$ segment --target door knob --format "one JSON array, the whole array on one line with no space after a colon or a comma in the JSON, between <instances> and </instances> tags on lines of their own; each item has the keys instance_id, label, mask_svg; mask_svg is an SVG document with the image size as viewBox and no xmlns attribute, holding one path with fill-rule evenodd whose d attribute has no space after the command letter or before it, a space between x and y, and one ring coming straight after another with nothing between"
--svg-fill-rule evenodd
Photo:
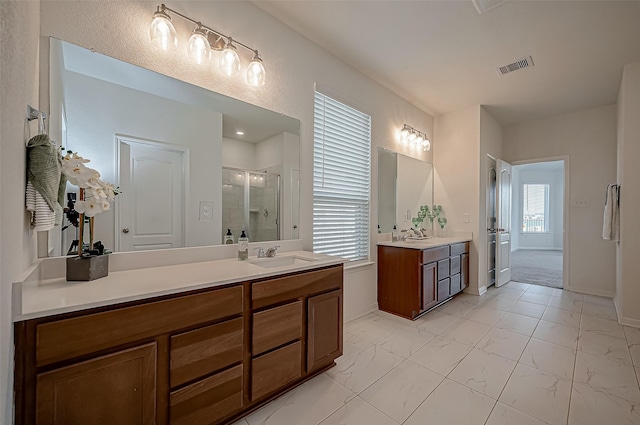
<instances>
[{"instance_id":1,"label":"door knob","mask_svg":"<svg viewBox=\"0 0 640 425\"><path fill-rule=\"evenodd\" d=\"M123 228L122 231L122 233L126 234L129 233L129 228Z\"/></svg>"},{"instance_id":2,"label":"door knob","mask_svg":"<svg viewBox=\"0 0 640 425\"><path fill-rule=\"evenodd\" d=\"M505 232L505 229L503 228L497 228L499 229L495 229L500 232Z\"/></svg>"},{"instance_id":3,"label":"door knob","mask_svg":"<svg viewBox=\"0 0 640 425\"><path fill-rule=\"evenodd\" d=\"M296 225L294 225L293 228L296 229L299 227Z\"/></svg>"}]
</instances>

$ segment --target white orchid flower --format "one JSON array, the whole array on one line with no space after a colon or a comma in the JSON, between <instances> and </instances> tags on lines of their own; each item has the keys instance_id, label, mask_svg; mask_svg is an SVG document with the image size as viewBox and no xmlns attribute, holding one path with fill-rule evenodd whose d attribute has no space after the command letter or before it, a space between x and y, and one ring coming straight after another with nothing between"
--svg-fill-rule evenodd
<instances>
[{"instance_id":1,"label":"white orchid flower","mask_svg":"<svg viewBox=\"0 0 640 425\"><path fill-rule=\"evenodd\" d=\"M78 213L83 214L89 217L92 217L99 213L103 211L103 205L100 201L99 203L95 198L91 198L83 201L76 201L74 208Z\"/></svg>"},{"instance_id":2,"label":"white orchid flower","mask_svg":"<svg viewBox=\"0 0 640 425\"><path fill-rule=\"evenodd\" d=\"M99 183L98 183L100 175L98 171L92 168L84 167L84 169L81 169L76 176L77 181L79 187L85 189L89 187L99 187Z\"/></svg>"},{"instance_id":3,"label":"white orchid flower","mask_svg":"<svg viewBox=\"0 0 640 425\"><path fill-rule=\"evenodd\" d=\"M101 201L103 200L107 200L108 199L107 194L103 188L104 187L90 187L86 190L88 191L90 196L97 199Z\"/></svg>"},{"instance_id":4,"label":"white orchid flower","mask_svg":"<svg viewBox=\"0 0 640 425\"><path fill-rule=\"evenodd\" d=\"M87 163L91 161L87 159L85 159L75 153L70 153L68 152L62 159L62 163L63 167L74 167L80 164Z\"/></svg>"},{"instance_id":5,"label":"white orchid flower","mask_svg":"<svg viewBox=\"0 0 640 425\"><path fill-rule=\"evenodd\" d=\"M102 208L102 212L110 210L110 202L106 199L101 199L100 202Z\"/></svg>"}]
</instances>

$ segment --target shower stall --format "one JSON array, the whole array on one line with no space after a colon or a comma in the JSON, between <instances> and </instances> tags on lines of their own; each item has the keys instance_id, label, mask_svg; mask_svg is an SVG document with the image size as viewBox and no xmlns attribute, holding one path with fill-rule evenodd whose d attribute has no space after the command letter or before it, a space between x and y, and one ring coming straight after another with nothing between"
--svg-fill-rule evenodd
<instances>
[{"instance_id":1,"label":"shower stall","mask_svg":"<svg viewBox=\"0 0 640 425\"><path fill-rule=\"evenodd\" d=\"M251 242L271 241L280 240L280 174L271 170L257 171L237 169L228 167L222 167L222 233L219 240L223 243L226 232L230 229L236 242L242 231L245 231Z\"/></svg>"}]
</instances>

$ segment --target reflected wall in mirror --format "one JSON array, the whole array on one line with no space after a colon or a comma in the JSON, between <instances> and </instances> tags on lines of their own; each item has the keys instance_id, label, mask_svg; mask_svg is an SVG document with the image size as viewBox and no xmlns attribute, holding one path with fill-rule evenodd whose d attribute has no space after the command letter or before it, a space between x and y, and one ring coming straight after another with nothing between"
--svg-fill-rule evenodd
<instances>
[{"instance_id":1,"label":"reflected wall in mirror","mask_svg":"<svg viewBox=\"0 0 640 425\"><path fill-rule=\"evenodd\" d=\"M299 230L299 121L295 119L126 63L56 39L50 38L50 135L58 144L91 160L90 166L100 172L103 180L115 183L121 190L112 209L96 216L94 240L102 240L105 247L119 251L132 251L222 244L228 227L236 240L243 229L252 241L297 239ZM54 255L65 255L77 235L76 228L71 226L63 231L51 231L49 244ZM67 192L77 192L77 187L68 185ZM231 172L243 175L241 182Z\"/></svg>"},{"instance_id":2,"label":"reflected wall in mirror","mask_svg":"<svg viewBox=\"0 0 640 425\"><path fill-rule=\"evenodd\" d=\"M378 222L381 233L387 233L392 231L394 224L400 230L412 227L411 218L417 216L420 205L427 205L431 207L433 203L433 168L432 164L382 148L378 148Z\"/></svg>"}]
</instances>

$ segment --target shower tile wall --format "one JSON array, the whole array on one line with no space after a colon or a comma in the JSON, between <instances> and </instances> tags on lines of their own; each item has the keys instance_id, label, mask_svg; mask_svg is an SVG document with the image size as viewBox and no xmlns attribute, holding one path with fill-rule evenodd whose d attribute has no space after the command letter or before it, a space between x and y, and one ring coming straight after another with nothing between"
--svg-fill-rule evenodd
<instances>
[{"instance_id":1,"label":"shower tile wall","mask_svg":"<svg viewBox=\"0 0 640 425\"><path fill-rule=\"evenodd\" d=\"M233 234L235 243L240 235L242 230L248 230L244 228L244 174L237 171L223 169L223 175L222 182L223 186L222 195L222 233L220 241L222 243L224 239L227 229L231 229Z\"/></svg>"}]
</instances>

